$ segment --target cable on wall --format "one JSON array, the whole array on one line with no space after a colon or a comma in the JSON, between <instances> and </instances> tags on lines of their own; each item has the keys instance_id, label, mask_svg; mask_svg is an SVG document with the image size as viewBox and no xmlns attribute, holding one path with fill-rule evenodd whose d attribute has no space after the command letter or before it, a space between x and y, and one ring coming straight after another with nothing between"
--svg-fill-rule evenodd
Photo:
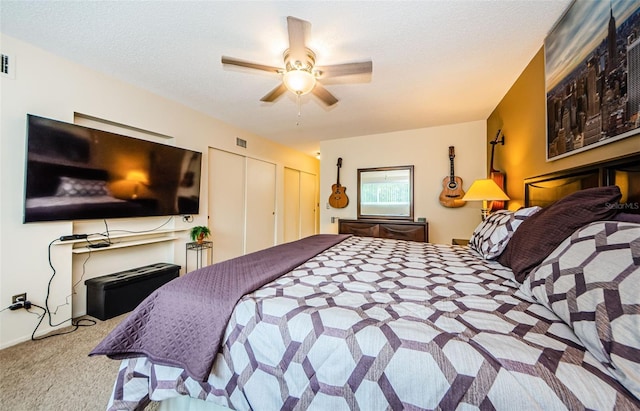
<instances>
[{"instance_id":1,"label":"cable on wall","mask_svg":"<svg viewBox=\"0 0 640 411\"><path fill-rule=\"evenodd\" d=\"M107 231L104 233L100 233L100 235L106 236L108 239L109 233L114 233L119 232L135 234L142 234L151 232L156 231L160 229L169 223L174 219L174 216L170 216L165 222L158 226L154 228L145 230L140 230L138 231L121 229L113 230L109 231L108 227L107 226ZM105 221L105 227L106 225L106 219Z\"/></svg>"},{"instance_id":2,"label":"cable on wall","mask_svg":"<svg viewBox=\"0 0 640 411\"><path fill-rule=\"evenodd\" d=\"M82 273L80 278L77 282L72 285L72 290L71 294L67 295L63 304L59 304L54 311L52 315L57 315L58 310L62 307L71 304L69 300L72 296L77 294L76 288L82 281L86 273L86 265L90 258L91 258L93 249L87 245L88 254L84 261L82 265Z\"/></svg>"},{"instance_id":3,"label":"cable on wall","mask_svg":"<svg viewBox=\"0 0 640 411\"><path fill-rule=\"evenodd\" d=\"M68 334L75 331L80 327L85 326L91 326L96 324L96 321L91 319L79 319L75 321L71 318L65 320L57 324L53 324L52 313L49 307L49 300L51 285L57 273L52 261L51 254L51 248L53 244L60 240L58 237L49 243L48 248L48 262L52 272L52 274L48 282L45 300L45 307L40 306L32 303L31 306L43 310L38 322L31 336L31 340L36 341L60 335ZM45 317L47 315L49 326L53 328L61 325L70 320L73 329L69 331L45 335L45 336L36 338L35 335ZM28 307L27 312L32 313Z\"/></svg>"}]
</instances>

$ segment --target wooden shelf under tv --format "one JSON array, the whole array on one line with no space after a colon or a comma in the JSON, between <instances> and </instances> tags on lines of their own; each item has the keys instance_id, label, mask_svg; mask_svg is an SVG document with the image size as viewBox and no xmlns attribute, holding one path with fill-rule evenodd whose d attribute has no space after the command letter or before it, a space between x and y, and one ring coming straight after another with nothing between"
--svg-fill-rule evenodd
<instances>
[{"instance_id":1,"label":"wooden shelf under tv","mask_svg":"<svg viewBox=\"0 0 640 411\"><path fill-rule=\"evenodd\" d=\"M99 252L128 247L147 245L163 242L172 241L179 239L176 237L163 236L165 237L157 237L149 239L138 240L118 242L113 242L110 246L101 248L90 248L86 246L73 248L72 253L76 254L80 254L92 252Z\"/></svg>"},{"instance_id":2,"label":"wooden shelf under tv","mask_svg":"<svg viewBox=\"0 0 640 411\"><path fill-rule=\"evenodd\" d=\"M106 251L119 248L139 246L176 240L179 238L175 234L182 232L186 232L190 230L189 228L181 228L177 229L164 229L145 232L136 232L114 233L109 235L108 239L112 243L110 246L102 248L88 248L87 244L103 242L108 238L105 236L101 236L95 235L91 236L87 239L80 239L56 242L55 245L73 245L72 253L79 254L97 251Z\"/></svg>"}]
</instances>

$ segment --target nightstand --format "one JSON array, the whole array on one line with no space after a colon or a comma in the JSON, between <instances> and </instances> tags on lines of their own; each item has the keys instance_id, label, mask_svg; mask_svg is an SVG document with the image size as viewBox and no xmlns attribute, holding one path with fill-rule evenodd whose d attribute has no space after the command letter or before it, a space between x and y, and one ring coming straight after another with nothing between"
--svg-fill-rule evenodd
<instances>
[{"instance_id":1,"label":"nightstand","mask_svg":"<svg viewBox=\"0 0 640 411\"><path fill-rule=\"evenodd\" d=\"M458 239L454 238L453 240L452 238L452 245L468 245L469 241L468 239Z\"/></svg>"}]
</instances>

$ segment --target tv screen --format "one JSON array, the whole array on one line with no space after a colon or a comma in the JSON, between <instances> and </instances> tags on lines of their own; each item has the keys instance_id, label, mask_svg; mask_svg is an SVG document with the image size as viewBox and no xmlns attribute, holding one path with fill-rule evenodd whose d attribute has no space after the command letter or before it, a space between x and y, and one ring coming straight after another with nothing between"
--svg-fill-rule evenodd
<instances>
[{"instance_id":1,"label":"tv screen","mask_svg":"<svg viewBox=\"0 0 640 411\"><path fill-rule=\"evenodd\" d=\"M28 115L25 197L24 208L24 222L113 218L194 214L199 213L200 184L202 154L198 152L35 116Z\"/></svg>"}]
</instances>

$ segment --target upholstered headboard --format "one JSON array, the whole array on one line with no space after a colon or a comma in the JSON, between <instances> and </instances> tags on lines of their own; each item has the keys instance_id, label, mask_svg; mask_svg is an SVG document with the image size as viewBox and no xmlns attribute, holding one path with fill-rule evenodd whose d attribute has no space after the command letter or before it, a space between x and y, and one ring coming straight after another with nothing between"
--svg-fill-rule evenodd
<instances>
[{"instance_id":1,"label":"upholstered headboard","mask_svg":"<svg viewBox=\"0 0 640 411\"><path fill-rule=\"evenodd\" d=\"M525 205L546 207L565 196L581 189L603 186L616 185L620 187L622 194L622 198L619 206L622 211L640 214L640 152L606 161L525 179Z\"/></svg>"}]
</instances>

